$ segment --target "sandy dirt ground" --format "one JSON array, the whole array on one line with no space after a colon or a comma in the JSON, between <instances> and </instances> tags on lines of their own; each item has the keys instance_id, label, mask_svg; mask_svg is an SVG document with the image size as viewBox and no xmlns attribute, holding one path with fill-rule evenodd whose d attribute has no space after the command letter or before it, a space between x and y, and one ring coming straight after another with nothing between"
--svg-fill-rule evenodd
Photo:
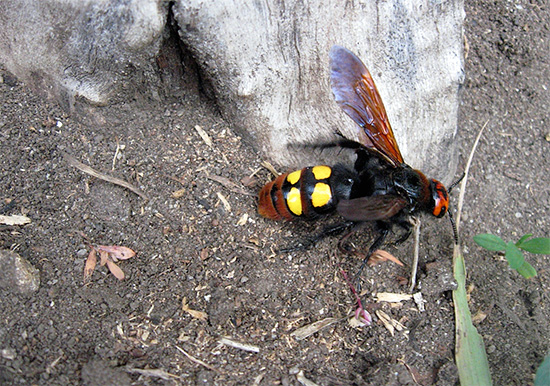
<instances>
[{"instance_id":1,"label":"sandy dirt ground","mask_svg":"<svg viewBox=\"0 0 550 386\"><path fill-rule=\"evenodd\" d=\"M374 302L378 292L406 293L413 247L412 240L386 249L404 261L405 267L387 263L365 269L363 277L364 298L375 317L371 327L355 328L348 321L355 304L338 266L355 273L361 258L337 252L337 238L327 238L310 250L284 254L274 253L281 246L292 245L338 219L305 224L272 222L257 216L255 194L272 176L261 164L264 158L245 143L223 121L214 104L192 87L182 87L180 94L155 101L131 97L95 111L92 120L78 120L34 94L0 66L1 113L0 118L0 215L26 214L33 222L23 226L0 225L0 249L15 251L40 271L40 288L30 295L17 295L5 288L0 289L0 383L4 385L297 385L306 378L320 385L458 385L454 357L454 318L452 302L452 232L447 220L423 218L420 248L419 291L426 303L424 312L410 299L398 305ZM501 255L480 249L471 237L488 231L511 241L526 233L550 237L550 104L549 9L545 1L467 1L465 79L462 90L458 138L461 150L459 175L478 130L488 122L472 166L464 210L463 235L471 310L486 346L495 385L529 385L550 344L550 256L526 255L538 272L538 277L527 281L510 269ZM127 278L121 282L100 266L83 286L83 268L91 245L123 245L137 251L137 256L119 263ZM128 181L143 190L148 201L124 188L93 177L69 165L63 156L67 153L102 172ZM292 335L298 328L332 317L333 323L301 341ZM404 327L391 333L375 314L381 310ZM368 230L351 238L357 248L367 248L373 236ZM219 342L223 337L249 345L242 349ZM194 127L202 127L213 142L208 145Z\"/></svg>"}]
</instances>

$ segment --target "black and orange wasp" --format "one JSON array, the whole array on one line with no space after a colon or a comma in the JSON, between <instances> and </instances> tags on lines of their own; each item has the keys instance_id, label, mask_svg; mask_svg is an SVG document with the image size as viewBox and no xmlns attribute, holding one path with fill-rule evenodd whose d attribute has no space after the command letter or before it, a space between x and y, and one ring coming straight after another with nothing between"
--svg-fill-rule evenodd
<instances>
[{"instance_id":1,"label":"black and orange wasp","mask_svg":"<svg viewBox=\"0 0 550 386\"><path fill-rule=\"evenodd\" d=\"M426 212L440 219L448 212L449 196L444 184L434 179L429 179L420 171L412 168L404 162L387 116L385 108L370 73L360 59L346 48L335 46L330 51L330 72L331 86L336 102L357 125L359 142L347 139L340 135L339 140L319 147L339 147L353 149L357 155L353 169L340 164L333 166L322 165L310 167L281 175L264 186L259 193L259 213L266 218L290 220L299 218L312 219L335 212L339 213L349 224L359 224L374 221L380 233L369 250L368 256L381 246L395 224L406 230L398 242L406 240L410 236L412 228L411 216L417 213Z\"/></svg>"}]
</instances>

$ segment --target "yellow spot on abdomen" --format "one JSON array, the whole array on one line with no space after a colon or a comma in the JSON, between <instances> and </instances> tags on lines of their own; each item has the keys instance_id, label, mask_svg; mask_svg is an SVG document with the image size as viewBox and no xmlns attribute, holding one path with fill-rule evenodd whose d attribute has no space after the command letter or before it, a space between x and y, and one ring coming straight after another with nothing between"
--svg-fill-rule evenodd
<instances>
[{"instance_id":1,"label":"yellow spot on abdomen","mask_svg":"<svg viewBox=\"0 0 550 386\"><path fill-rule=\"evenodd\" d=\"M321 166L316 166L312 168L312 172L315 178L318 180L326 179L330 177L332 171L330 167L323 165L319 165Z\"/></svg>"},{"instance_id":2,"label":"yellow spot on abdomen","mask_svg":"<svg viewBox=\"0 0 550 386\"><path fill-rule=\"evenodd\" d=\"M298 170L288 174L287 179L288 182L293 185L300 179L302 170Z\"/></svg>"},{"instance_id":3,"label":"yellow spot on abdomen","mask_svg":"<svg viewBox=\"0 0 550 386\"><path fill-rule=\"evenodd\" d=\"M286 201L289 208L291 212L297 216L301 216L302 214L302 206L300 190L296 187L292 187L289 192L286 198Z\"/></svg>"},{"instance_id":4,"label":"yellow spot on abdomen","mask_svg":"<svg viewBox=\"0 0 550 386\"><path fill-rule=\"evenodd\" d=\"M332 196L331 189L329 185L324 183L317 183L311 195L311 199L313 207L321 207L327 204L331 200Z\"/></svg>"}]
</instances>

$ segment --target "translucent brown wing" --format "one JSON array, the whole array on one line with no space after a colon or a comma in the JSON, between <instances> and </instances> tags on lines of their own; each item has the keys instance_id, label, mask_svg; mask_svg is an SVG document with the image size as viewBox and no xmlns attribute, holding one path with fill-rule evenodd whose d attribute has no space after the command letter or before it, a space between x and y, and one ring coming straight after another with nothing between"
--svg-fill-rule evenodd
<instances>
[{"instance_id":1,"label":"translucent brown wing","mask_svg":"<svg viewBox=\"0 0 550 386\"><path fill-rule=\"evenodd\" d=\"M402 164L403 160L388 119L383 103L369 72L361 60L350 51L340 46L333 46L330 52L331 80L331 86L336 102L360 127L359 136L361 143L366 147L380 154L394 166Z\"/></svg>"},{"instance_id":2,"label":"translucent brown wing","mask_svg":"<svg viewBox=\"0 0 550 386\"><path fill-rule=\"evenodd\" d=\"M350 221L372 221L389 219L395 215L400 211L407 206L408 202L404 198L393 195L380 195L378 196L374 196L362 197L349 200L341 200L337 206L337 211L346 219Z\"/></svg>"}]
</instances>

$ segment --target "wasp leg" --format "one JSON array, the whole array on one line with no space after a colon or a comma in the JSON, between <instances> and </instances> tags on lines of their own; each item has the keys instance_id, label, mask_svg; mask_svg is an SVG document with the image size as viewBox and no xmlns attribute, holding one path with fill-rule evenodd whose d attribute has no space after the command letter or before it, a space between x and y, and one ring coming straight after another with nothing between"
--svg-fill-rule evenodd
<instances>
[{"instance_id":1,"label":"wasp leg","mask_svg":"<svg viewBox=\"0 0 550 386\"><path fill-rule=\"evenodd\" d=\"M325 149L337 147L355 150L365 148L362 144L356 141L348 139L338 132L334 132L338 139L332 141L326 142L311 143L293 144L289 145L289 146L301 148L314 148Z\"/></svg>"},{"instance_id":2,"label":"wasp leg","mask_svg":"<svg viewBox=\"0 0 550 386\"><path fill-rule=\"evenodd\" d=\"M279 253L286 253L304 250L308 249L323 239L329 236L334 236L340 234L353 225L354 223L350 221L339 223L328 226L321 231L320 233L313 237L305 240L294 246L279 249Z\"/></svg>"},{"instance_id":3,"label":"wasp leg","mask_svg":"<svg viewBox=\"0 0 550 386\"><path fill-rule=\"evenodd\" d=\"M367 225L367 222L355 222L357 223L353 223L353 226L351 230L343 236L341 238L338 243L338 247L341 252L344 253L348 254L353 253L357 253L357 251L349 248L345 245L346 242L350 236L362 229Z\"/></svg>"},{"instance_id":4,"label":"wasp leg","mask_svg":"<svg viewBox=\"0 0 550 386\"><path fill-rule=\"evenodd\" d=\"M380 248L391 231L392 227L391 223L384 222L382 221L378 221L375 226L379 229L380 233L369 249L363 260L359 269L356 275L357 284L356 287L359 293L361 290L361 285L360 281L362 272L371 256L376 250Z\"/></svg>"},{"instance_id":5,"label":"wasp leg","mask_svg":"<svg viewBox=\"0 0 550 386\"><path fill-rule=\"evenodd\" d=\"M397 245L398 245L402 243L408 239L412 233L413 229L413 225L410 221L410 219L409 219L397 222L397 225L404 229L404 233L392 244Z\"/></svg>"}]
</instances>

